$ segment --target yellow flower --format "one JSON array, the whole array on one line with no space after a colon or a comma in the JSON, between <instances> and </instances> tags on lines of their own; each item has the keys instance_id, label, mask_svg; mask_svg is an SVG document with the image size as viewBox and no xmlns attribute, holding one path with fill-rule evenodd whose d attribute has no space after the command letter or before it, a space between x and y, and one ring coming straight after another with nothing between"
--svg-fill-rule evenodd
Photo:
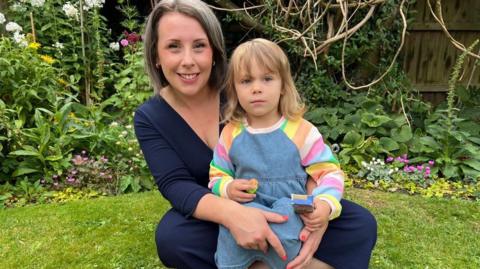
<instances>
[{"instance_id":1,"label":"yellow flower","mask_svg":"<svg viewBox=\"0 0 480 269\"><path fill-rule=\"evenodd\" d=\"M54 60L55 61L51 56L45 55L41 55L40 58L45 62L49 64L53 64Z\"/></svg>"},{"instance_id":2,"label":"yellow flower","mask_svg":"<svg viewBox=\"0 0 480 269\"><path fill-rule=\"evenodd\" d=\"M67 86L68 84L66 81L60 78L61 79L56 80L61 84Z\"/></svg>"},{"instance_id":3,"label":"yellow flower","mask_svg":"<svg viewBox=\"0 0 480 269\"><path fill-rule=\"evenodd\" d=\"M28 47L36 50L41 47L41 44L37 42L32 42L30 43L29 43Z\"/></svg>"}]
</instances>

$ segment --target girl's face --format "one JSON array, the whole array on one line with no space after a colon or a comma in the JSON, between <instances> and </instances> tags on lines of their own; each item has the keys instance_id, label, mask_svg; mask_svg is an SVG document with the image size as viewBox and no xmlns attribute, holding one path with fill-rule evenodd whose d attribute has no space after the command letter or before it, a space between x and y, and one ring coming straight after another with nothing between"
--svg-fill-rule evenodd
<instances>
[{"instance_id":1,"label":"girl's face","mask_svg":"<svg viewBox=\"0 0 480 269\"><path fill-rule=\"evenodd\" d=\"M158 24L158 32L157 53L158 57L157 62L169 84L171 89L176 92L187 96L194 96L197 94L208 91L208 83L211 73L213 58L213 51L211 47L206 33L198 21L191 17L175 12L171 12L163 15Z\"/></svg>"},{"instance_id":2,"label":"girl's face","mask_svg":"<svg viewBox=\"0 0 480 269\"><path fill-rule=\"evenodd\" d=\"M239 74L235 75L234 83L239 102L241 106L245 111L247 115L248 124L254 128L262 128L269 127L276 123L281 117L279 110L279 102L282 91L282 80L277 72L273 72L260 65L255 60L250 63L249 68L244 68Z\"/></svg>"}]
</instances>

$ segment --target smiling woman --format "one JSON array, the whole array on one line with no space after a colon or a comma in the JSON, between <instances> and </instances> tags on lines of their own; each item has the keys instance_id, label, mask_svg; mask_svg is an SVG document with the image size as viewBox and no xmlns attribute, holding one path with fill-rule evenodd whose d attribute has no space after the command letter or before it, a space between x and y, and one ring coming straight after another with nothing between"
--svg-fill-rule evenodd
<instances>
[{"instance_id":1,"label":"smiling woman","mask_svg":"<svg viewBox=\"0 0 480 269\"><path fill-rule=\"evenodd\" d=\"M160 19L158 26L158 30L157 59L156 68L159 68L169 83L168 91L178 92L187 96L193 96L203 92L208 93L208 83L213 62L213 52L207 35L198 21L188 16L178 13L168 13ZM200 88L205 87L206 89Z\"/></svg>"}]
</instances>

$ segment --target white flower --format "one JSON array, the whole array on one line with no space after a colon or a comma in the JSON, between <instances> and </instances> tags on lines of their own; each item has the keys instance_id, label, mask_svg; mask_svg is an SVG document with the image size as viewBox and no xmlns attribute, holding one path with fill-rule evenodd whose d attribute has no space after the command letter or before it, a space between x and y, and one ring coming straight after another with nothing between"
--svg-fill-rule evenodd
<instances>
[{"instance_id":1,"label":"white flower","mask_svg":"<svg viewBox=\"0 0 480 269\"><path fill-rule=\"evenodd\" d=\"M367 163L364 161L362 161L361 164L363 167L367 167Z\"/></svg>"},{"instance_id":2,"label":"white flower","mask_svg":"<svg viewBox=\"0 0 480 269\"><path fill-rule=\"evenodd\" d=\"M127 129L131 129L132 127L132 125L126 125L125 128Z\"/></svg>"},{"instance_id":3,"label":"white flower","mask_svg":"<svg viewBox=\"0 0 480 269\"><path fill-rule=\"evenodd\" d=\"M44 5L45 1L46 0L31 0L30 3L33 7L40 7Z\"/></svg>"},{"instance_id":4,"label":"white flower","mask_svg":"<svg viewBox=\"0 0 480 269\"><path fill-rule=\"evenodd\" d=\"M17 32L14 33L13 38L16 43L23 47L29 46L28 45L28 43L26 39L24 34L19 34L21 33L17 31Z\"/></svg>"},{"instance_id":5,"label":"white flower","mask_svg":"<svg viewBox=\"0 0 480 269\"><path fill-rule=\"evenodd\" d=\"M0 24L2 24L6 22L6 21L5 17L3 13L0 13Z\"/></svg>"},{"instance_id":6,"label":"white flower","mask_svg":"<svg viewBox=\"0 0 480 269\"><path fill-rule=\"evenodd\" d=\"M73 17L77 18L79 14L79 12L77 8L69 2L66 2L63 6L62 8L65 13L67 16L68 17Z\"/></svg>"},{"instance_id":7,"label":"white flower","mask_svg":"<svg viewBox=\"0 0 480 269\"><path fill-rule=\"evenodd\" d=\"M53 46L54 47L58 49L63 49L64 47L63 43L61 43L57 41Z\"/></svg>"},{"instance_id":8,"label":"white flower","mask_svg":"<svg viewBox=\"0 0 480 269\"><path fill-rule=\"evenodd\" d=\"M85 4L83 8L87 11L93 8L101 8L105 2L105 0L85 0L84 2Z\"/></svg>"},{"instance_id":9,"label":"white flower","mask_svg":"<svg viewBox=\"0 0 480 269\"><path fill-rule=\"evenodd\" d=\"M123 131L122 130L121 135L126 136L127 136L128 132L127 131Z\"/></svg>"},{"instance_id":10,"label":"white flower","mask_svg":"<svg viewBox=\"0 0 480 269\"><path fill-rule=\"evenodd\" d=\"M8 24L7 22L6 28L5 26L6 30L6 31L13 32L21 32L23 30L21 26L14 22L9 22Z\"/></svg>"},{"instance_id":11,"label":"white flower","mask_svg":"<svg viewBox=\"0 0 480 269\"><path fill-rule=\"evenodd\" d=\"M119 124L115 121L114 121L109 125L112 127L117 127Z\"/></svg>"},{"instance_id":12,"label":"white flower","mask_svg":"<svg viewBox=\"0 0 480 269\"><path fill-rule=\"evenodd\" d=\"M118 42L111 42L113 43L109 43L111 44L109 45L112 50L117 51L120 49L120 46Z\"/></svg>"}]
</instances>

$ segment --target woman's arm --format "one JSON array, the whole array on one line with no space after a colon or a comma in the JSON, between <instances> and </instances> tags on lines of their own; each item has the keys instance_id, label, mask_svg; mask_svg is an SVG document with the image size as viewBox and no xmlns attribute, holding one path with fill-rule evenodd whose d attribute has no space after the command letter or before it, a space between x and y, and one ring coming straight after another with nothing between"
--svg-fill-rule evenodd
<instances>
[{"instance_id":1,"label":"woman's arm","mask_svg":"<svg viewBox=\"0 0 480 269\"><path fill-rule=\"evenodd\" d=\"M176 210L188 217L192 215L198 203L203 196L210 192L207 188L198 184L196 180L190 173L181 159L157 128L155 128L149 117L142 110L138 110L135 114L134 121L135 132L143 154L160 192L171 204Z\"/></svg>"}]
</instances>

